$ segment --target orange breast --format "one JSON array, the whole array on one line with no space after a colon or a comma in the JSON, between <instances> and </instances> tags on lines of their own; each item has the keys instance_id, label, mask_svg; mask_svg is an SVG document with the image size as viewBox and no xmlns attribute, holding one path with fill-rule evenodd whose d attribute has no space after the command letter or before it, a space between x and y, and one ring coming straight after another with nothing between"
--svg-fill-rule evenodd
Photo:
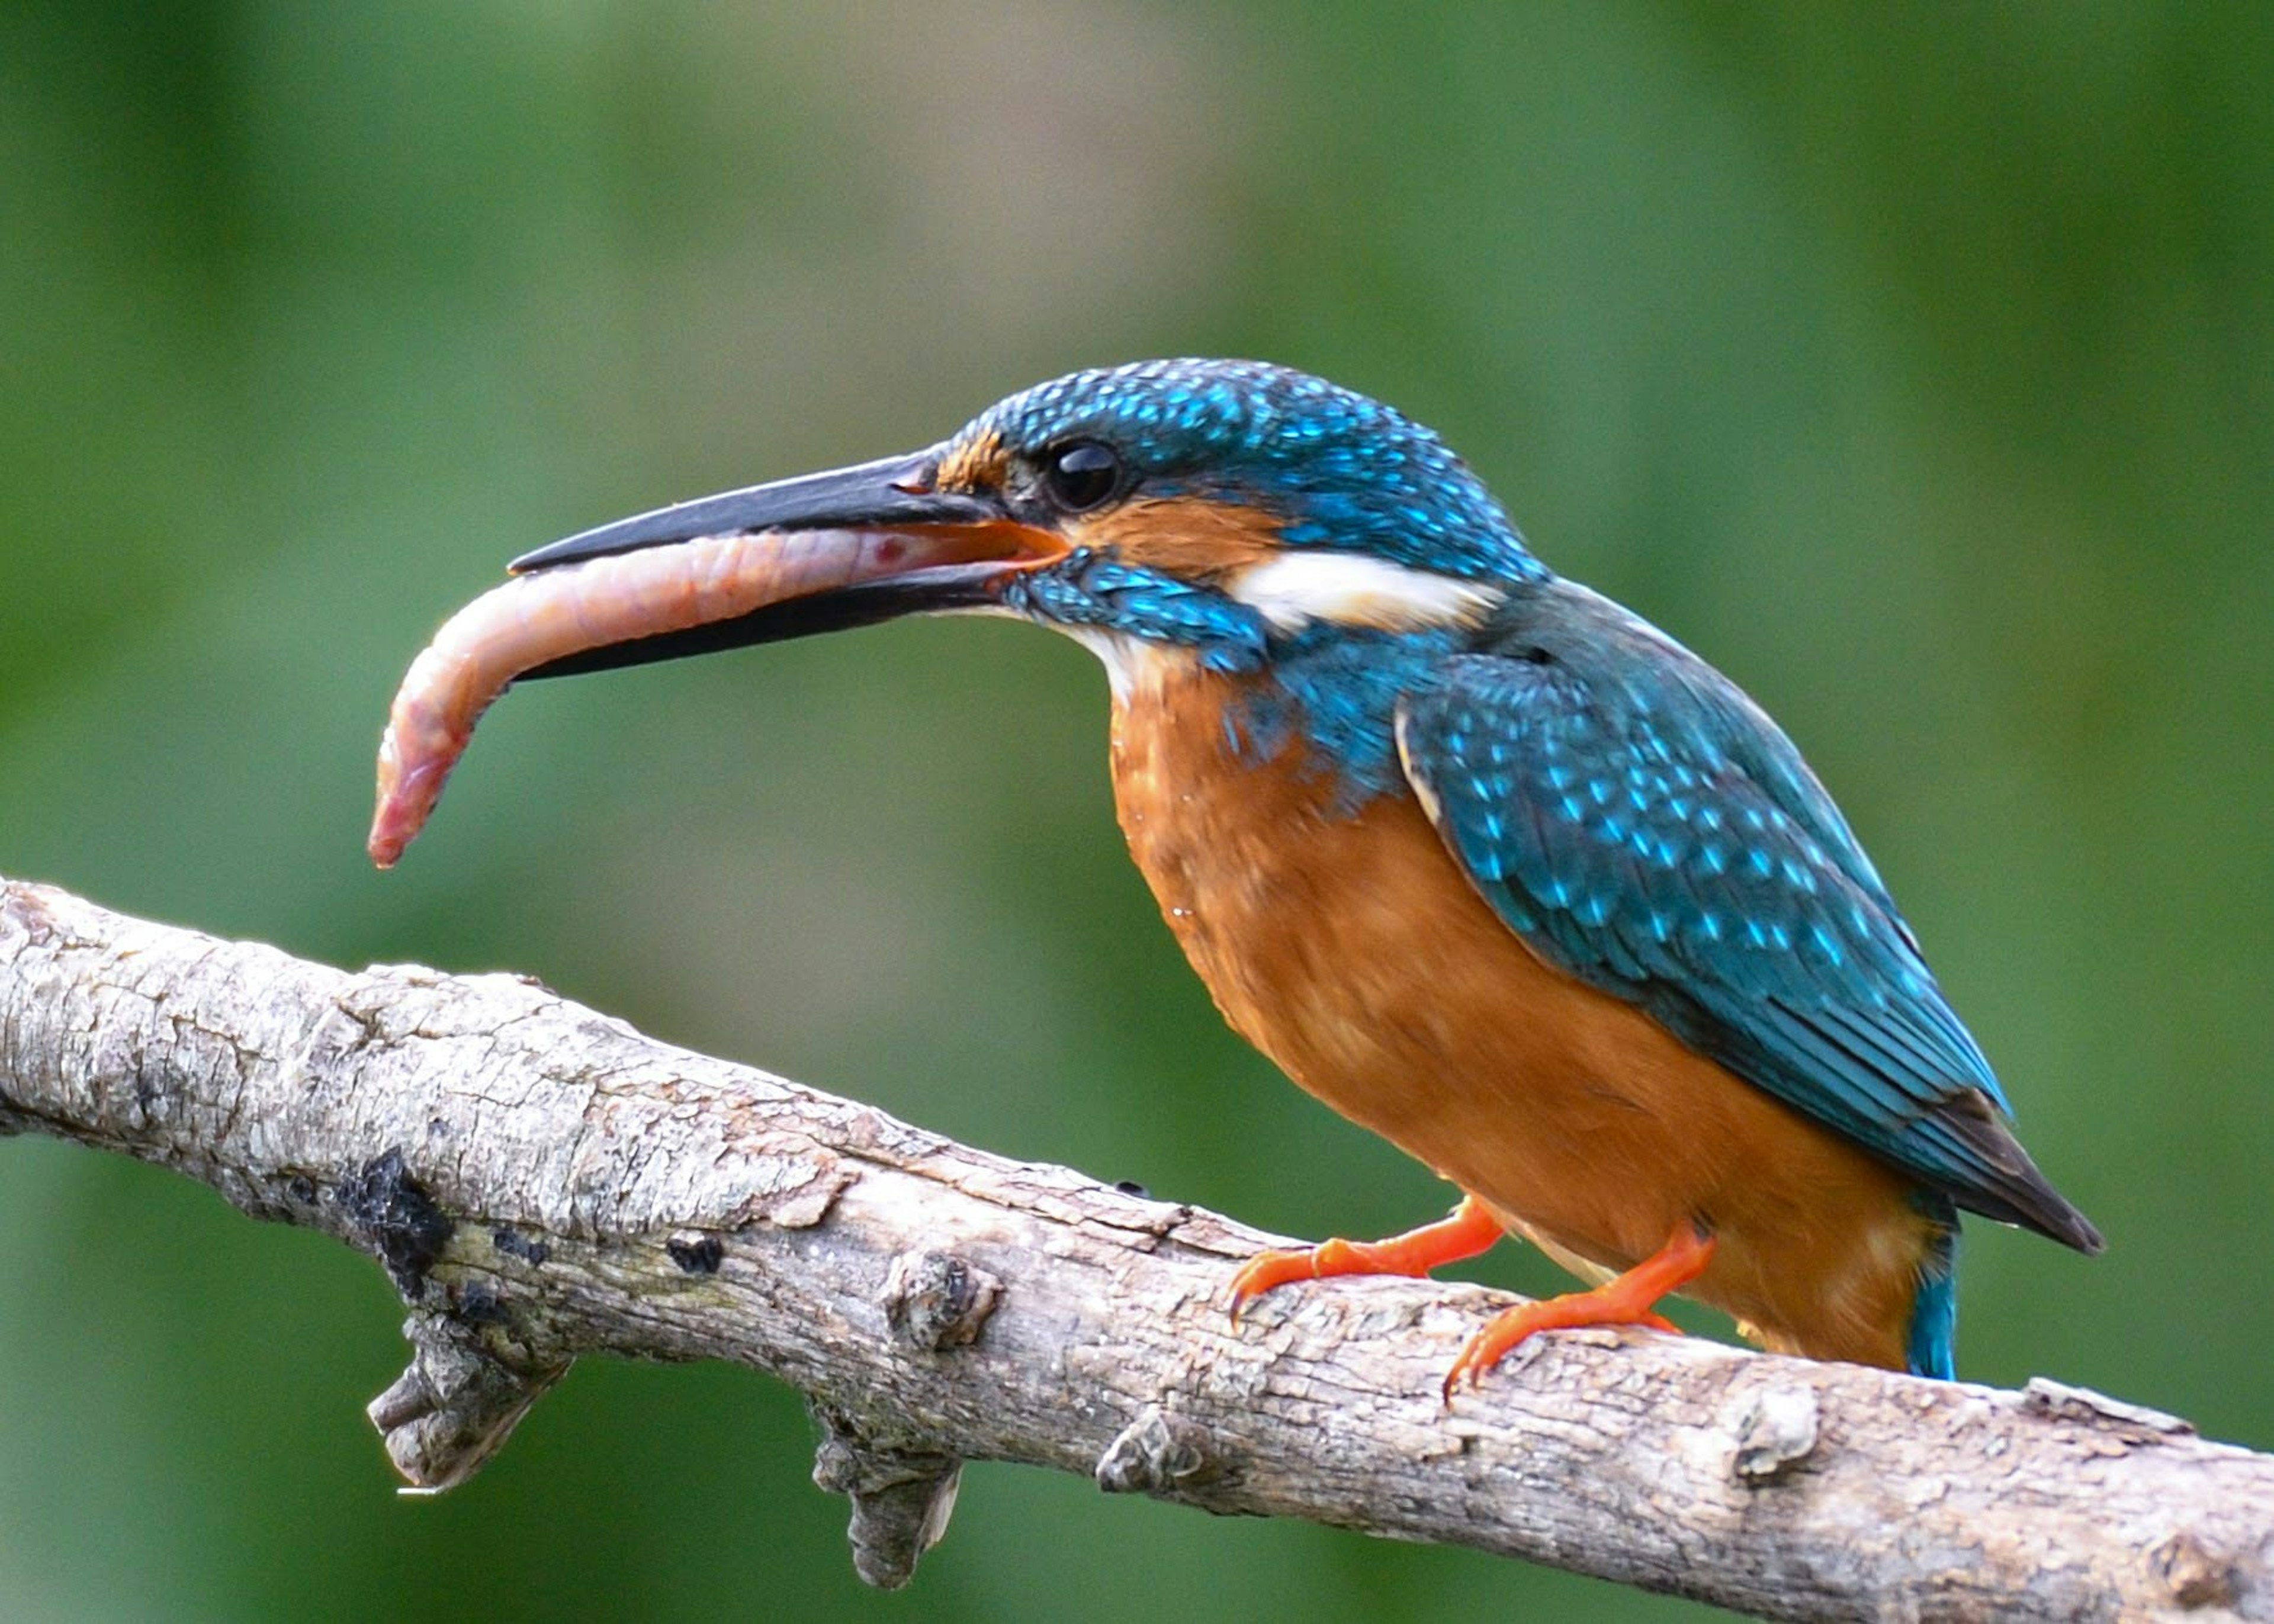
<instances>
[{"instance_id":1,"label":"orange breast","mask_svg":"<svg viewBox=\"0 0 2274 1624\"><path fill-rule=\"evenodd\" d=\"M1632 1005L1585 986L1535 957L1471 887L1409 793L1380 796L1356 816L1338 816L1329 776L1307 770L1299 744L1261 766L1231 753L1221 718L1238 681L1163 654L1123 683L1115 705L1112 769L1124 832L1172 929L1229 1022L1315 1096L1424 1162L1570 1266L1623 1270L1659 1249L1683 1219L1705 1220L1718 1237L1713 1266L1688 1293L1737 1317L1774 1349L1899 1367L1926 1231L1901 1176L1681 1044Z\"/></svg>"}]
</instances>

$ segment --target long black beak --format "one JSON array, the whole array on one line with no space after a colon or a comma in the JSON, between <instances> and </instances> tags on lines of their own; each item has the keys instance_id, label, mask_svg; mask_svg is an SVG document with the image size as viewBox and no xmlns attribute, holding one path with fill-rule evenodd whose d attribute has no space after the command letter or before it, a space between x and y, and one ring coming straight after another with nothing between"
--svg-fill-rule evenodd
<instances>
[{"instance_id":1,"label":"long black beak","mask_svg":"<svg viewBox=\"0 0 2274 1624\"><path fill-rule=\"evenodd\" d=\"M520 680L610 669L873 624L908 614L984 607L1005 577L1064 553L1057 537L1016 522L993 496L937 489L937 452L925 451L701 498L610 523L527 553L508 566L515 575L528 575L587 560L718 537L767 532L824 531L871 533L906 545L885 549L893 564L727 619L593 647L532 666Z\"/></svg>"}]
</instances>

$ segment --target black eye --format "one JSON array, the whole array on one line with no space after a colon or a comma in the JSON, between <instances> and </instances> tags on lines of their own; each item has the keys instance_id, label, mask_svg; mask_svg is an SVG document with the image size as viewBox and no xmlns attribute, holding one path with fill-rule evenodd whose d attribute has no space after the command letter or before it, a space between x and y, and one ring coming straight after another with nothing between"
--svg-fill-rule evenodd
<instances>
[{"instance_id":1,"label":"black eye","mask_svg":"<svg viewBox=\"0 0 2274 1624\"><path fill-rule=\"evenodd\" d=\"M1119 458L1107 447L1090 440L1068 446L1049 455L1044 480L1052 500L1067 511L1078 513L1096 508L1113 496L1122 483L1122 469Z\"/></svg>"}]
</instances>

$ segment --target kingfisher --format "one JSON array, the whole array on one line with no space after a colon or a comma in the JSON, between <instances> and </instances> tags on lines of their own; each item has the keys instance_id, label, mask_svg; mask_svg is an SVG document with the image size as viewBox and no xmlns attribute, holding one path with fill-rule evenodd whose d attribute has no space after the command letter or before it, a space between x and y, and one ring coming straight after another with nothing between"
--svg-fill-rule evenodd
<instances>
[{"instance_id":1,"label":"kingfisher","mask_svg":"<svg viewBox=\"0 0 2274 1624\"><path fill-rule=\"evenodd\" d=\"M1480 1326L1446 1377L1447 1396L1537 1331L1586 1326L1671 1327L1656 1305L1676 1292L1724 1312L1770 1350L1951 1377L1961 1211L2028 1228L2090 1255L2103 1237L2038 1170L2010 1130L2007 1099L1846 820L1785 733L1728 679L1649 621L1542 564L1486 486L1435 434L1387 405L1304 372L1260 362L1181 358L1079 372L1011 395L925 450L679 504L570 537L515 561L520 577L651 556L723 537L802 536L855 551L757 608L614 623L514 675L590 671L925 614L1006 615L1062 631L1101 658L1111 686L1111 771L1119 823L1170 928L1229 1023L1309 1093L1427 1165L1462 1193L1450 1215L1391 1238L1263 1252L1229 1281L1230 1302L1342 1274L1424 1274L1512 1235L1529 1240L1587 1283Z\"/></svg>"}]
</instances>

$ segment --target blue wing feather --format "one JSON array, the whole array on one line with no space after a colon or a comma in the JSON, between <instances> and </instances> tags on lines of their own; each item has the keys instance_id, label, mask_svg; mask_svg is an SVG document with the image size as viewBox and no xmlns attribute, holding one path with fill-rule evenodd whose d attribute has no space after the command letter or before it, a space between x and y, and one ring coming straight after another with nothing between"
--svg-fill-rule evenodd
<instances>
[{"instance_id":1,"label":"blue wing feather","mask_svg":"<svg viewBox=\"0 0 2274 1624\"><path fill-rule=\"evenodd\" d=\"M1560 582L1526 592L1495 623L1483 650L1449 656L1399 708L1401 759L1449 847L1504 920L1552 964L1642 1006L1690 1046L1976 1211L2026 1224L2092 1251L2099 1237L2037 1173L2000 1119L2007 1105L1983 1054L1943 997L1908 927L1838 811L1789 741L1735 686L1652 627L1585 590Z\"/></svg>"}]
</instances>

